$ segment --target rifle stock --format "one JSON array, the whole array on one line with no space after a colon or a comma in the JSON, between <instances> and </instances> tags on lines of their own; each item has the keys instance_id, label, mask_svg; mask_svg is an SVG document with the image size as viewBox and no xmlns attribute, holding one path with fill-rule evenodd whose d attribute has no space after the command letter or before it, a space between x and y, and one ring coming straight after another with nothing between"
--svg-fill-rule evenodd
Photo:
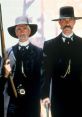
<instances>
[{"instance_id":1,"label":"rifle stock","mask_svg":"<svg viewBox=\"0 0 82 117\"><path fill-rule=\"evenodd\" d=\"M1 47L3 62L4 60L3 64L3 66L5 62L8 58L8 57L5 47L5 42L4 35L3 26L2 17L1 4L0 5L0 29L1 43ZM17 93L14 82L13 81L13 76L11 72L9 76L10 81L13 91L15 97L17 98Z\"/></svg>"}]
</instances>

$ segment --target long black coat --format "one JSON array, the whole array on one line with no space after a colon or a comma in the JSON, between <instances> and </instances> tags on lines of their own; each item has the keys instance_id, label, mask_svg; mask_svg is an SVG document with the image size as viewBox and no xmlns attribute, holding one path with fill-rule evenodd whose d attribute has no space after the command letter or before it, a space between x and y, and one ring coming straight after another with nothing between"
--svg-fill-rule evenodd
<instances>
[{"instance_id":1,"label":"long black coat","mask_svg":"<svg viewBox=\"0 0 82 117\"><path fill-rule=\"evenodd\" d=\"M42 88L42 98L45 98L49 96L50 80L52 79L51 101L51 105L52 117L81 117L82 115L82 79L82 39L74 34L73 37L73 41L68 45L65 44L62 40L62 34L59 35L59 36L55 38L45 42L44 45L44 50L43 48L44 54L44 67L43 65L44 71L44 84ZM61 77L65 75L67 68L69 68L70 66L70 73L68 74L66 74L65 78ZM70 60L70 64L69 62Z\"/></svg>"},{"instance_id":2,"label":"long black coat","mask_svg":"<svg viewBox=\"0 0 82 117\"><path fill-rule=\"evenodd\" d=\"M9 53L10 53L9 57L10 56L12 55L12 51L13 51L15 59L15 65L14 74L14 78L13 78L15 86L18 91L20 84L22 84L22 88L24 88L26 93L25 94L24 96L20 96L18 92L18 97L17 99L14 97L12 89L10 83L8 85L8 93L10 96L10 101L8 106L7 117L19 117L17 116L22 117L40 117L40 80L41 76L40 72L42 56L42 49L35 46L30 43L29 46L29 48L24 51L24 54L23 52L21 56L20 52L18 48L18 45L15 45ZM24 78L24 76L21 72L21 59L24 59L24 71L26 76Z\"/></svg>"}]
</instances>

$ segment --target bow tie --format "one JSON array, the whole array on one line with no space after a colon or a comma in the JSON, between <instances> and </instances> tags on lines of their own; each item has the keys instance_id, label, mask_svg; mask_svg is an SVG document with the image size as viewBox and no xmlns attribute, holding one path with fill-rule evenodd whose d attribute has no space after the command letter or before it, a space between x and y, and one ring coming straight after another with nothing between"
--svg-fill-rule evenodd
<instances>
[{"instance_id":1,"label":"bow tie","mask_svg":"<svg viewBox=\"0 0 82 117\"><path fill-rule=\"evenodd\" d=\"M71 38L65 38L65 42L71 42L72 41Z\"/></svg>"},{"instance_id":2,"label":"bow tie","mask_svg":"<svg viewBox=\"0 0 82 117\"><path fill-rule=\"evenodd\" d=\"M19 45L19 49L20 51L24 51L24 50L28 49L29 46L27 45L28 46L23 46Z\"/></svg>"},{"instance_id":3,"label":"bow tie","mask_svg":"<svg viewBox=\"0 0 82 117\"><path fill-rule=\"evenodd\" d=\"M19 48L19 54L21 57L22 60L24 56L27 51L27 50L29 46L20 46L20 44L18 50Z\"/></svg>"},{"instance_id":4,"label":"bow tie","mask_svg":"<svg viewBox=\"0 0 82 117\"><path fill-rule=\"evenodd\" d=\"M62 36L63 40L66 44L70 44L73 40L73 36L69 37L66 37Z\"/></svg>"}]
</instances>

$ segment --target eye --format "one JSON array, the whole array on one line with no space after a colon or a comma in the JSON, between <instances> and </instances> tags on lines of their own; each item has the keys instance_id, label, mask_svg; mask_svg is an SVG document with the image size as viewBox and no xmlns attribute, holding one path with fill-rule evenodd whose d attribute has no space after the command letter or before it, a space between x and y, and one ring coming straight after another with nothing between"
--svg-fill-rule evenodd
<instances>
[{"instance_id":1,"label":"eye","mask_svg":"<svg viewBox=\"0 0 82 117\"><path fill-rule=\"evenodd\" d=\"M16 31L20 31L22 29L18 27L17 26Z\"/></svg>"},{"instance_id":2,"label":"eye","mask_svg":"<svg viewBox=\"0 0 82 117\"><path fill-rule=\"evenodd\" d=\"M27 30L27 27L22 28L25 30Z\"/></svg>"},{"instance_id":3,"label":"eye","mask_svg":"<svg viewBox=\"0 0 82 117\"><path fill-rule=\"evenodd\" d=\"M22 29L18 28L17 31L20 31Z\"/></svg>"}]
</instances>

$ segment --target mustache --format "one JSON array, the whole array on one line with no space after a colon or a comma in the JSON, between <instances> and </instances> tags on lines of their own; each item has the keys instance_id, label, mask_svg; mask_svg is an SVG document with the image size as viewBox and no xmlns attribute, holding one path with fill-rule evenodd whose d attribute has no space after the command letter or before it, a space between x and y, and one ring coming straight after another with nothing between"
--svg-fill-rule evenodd
<instances>
[{"instance_id":1,"label":"mustache","mask_svg":"<svg viewBox=\"0 0 82 117\"><path fill-rule=\"evenodd\" d=\"M63 27L63 29L68 28L72 29L72 27L71 26L67 26L67 25Z\"/></svg>"},{"instance_id":2,"label":"mustache","mask_svg":"<svg viewBox=\"0 0 82 117\"><path fill-rule=\"evenodd\" d=\"M26 38L27 36L28 35L22 34L21 33L20 38Z\"/></svg>"}]
</instances>

